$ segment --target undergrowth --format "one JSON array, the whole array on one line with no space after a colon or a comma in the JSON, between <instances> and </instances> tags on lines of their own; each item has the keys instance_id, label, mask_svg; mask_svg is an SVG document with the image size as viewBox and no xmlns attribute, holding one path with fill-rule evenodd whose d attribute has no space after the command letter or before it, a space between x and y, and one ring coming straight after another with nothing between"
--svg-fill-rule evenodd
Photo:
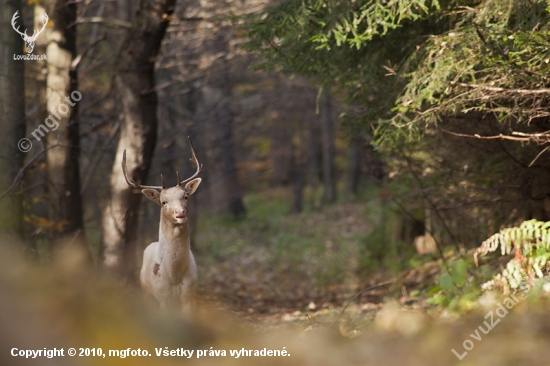
<instances>
[{"instance_id":1,"label":"undergrowth","mask_svg":"<svg viewBox=\"0 0 550 366\"><path fill-rule=\"evenodd\" d=\"M247 212L246 218L238 220L201 214L195 240L195 251L199 268L201 288L207 288L251 311L260 308L271 310L274 304L306 310L311 301L317 306L327 303L340 305L371 283L395 278L412 269L422 272L426 263L432 267L438 258L432 254L423 256L417 255L413 245L402 237L402 215L399 208L378 197L378 190L372 189L369 195L352 203L342 202L317 208L309 207L301 214L290 213L290 197L285 189L272 189L251 194L245 197ZM431 295L427 293L437 285L433 275L426 277L421 272L418 286L408 289L425 298Z\"/></svg>"},{"instance_id":2,"label":"undergrowth","mask_svg":"<svg viewBox=\"0 0 550 366\"><path fill-rule=\"evenodd\" d=\"M297 275L307 276L307 282L316 286L328 286L342 284L351 276L355 275L358 263L357 258L360 248L364 244L362 240L370 228L365 216L362 203L331 205L297 214L290 213L288 193L282 189L273 189L246 196L244 201L247 208L246 219L236 220L226 217L208 217L202 214L196 237L196 248L197 256L204 264L231 263L240 266L248 261L254 261L259 267L254 270L262 270L268 273L280 270Z\"/></svg>"}]
</instances>

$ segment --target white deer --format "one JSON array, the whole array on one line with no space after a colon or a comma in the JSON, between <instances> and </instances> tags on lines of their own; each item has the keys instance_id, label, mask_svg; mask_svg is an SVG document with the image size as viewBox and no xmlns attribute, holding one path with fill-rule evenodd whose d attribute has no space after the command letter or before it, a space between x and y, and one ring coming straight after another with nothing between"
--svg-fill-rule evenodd
<instances>
[{"instance_id":1,"label":"white deer","mask_svg":"<svg viewBox=\"0 0 550 366\"><path fill-rule=\"evenodd\" d=\"M48 16L44 12L44 17L42 27L39 31L35 30L34 31L32 36L28 36L26 32L27 30L23 32L19 31L19 26L16 27L16 21L19 16L17 10L11 19L11 24L14 30L19 34L20 34L25 43L26 48L28 53L32 53L34 48L35 42L38 36L45 28L49 20Z\"/></svg>"},{"instance_id":2,"label":"white deer","mask_svg":"<svg viewBox=\"0 0 550 366\"><path fill-rule=\"evenodd\" d=\"M189 178L181 181L177 171L178 184L170 188L165 188L165 182L162 176L162 186L145 186L137 184L129 177L126 166L126 151L123 155L122 167L126 181L131 188L141 189L143 194L149 199L161 206L161 210L159 230L159 240L149 245L144 252L140 277L141 285L145 292L151 294L160 302L161 308L176 306L181 307L184 313L189 314L194 309L197 278L197 271L194 257L190 248L190 240L188 220L188 198L198 189L202 179L197 177L202 170L202 165L198 161L190 138L192 159L198 170Z\"/></svg>"}]
</instances>

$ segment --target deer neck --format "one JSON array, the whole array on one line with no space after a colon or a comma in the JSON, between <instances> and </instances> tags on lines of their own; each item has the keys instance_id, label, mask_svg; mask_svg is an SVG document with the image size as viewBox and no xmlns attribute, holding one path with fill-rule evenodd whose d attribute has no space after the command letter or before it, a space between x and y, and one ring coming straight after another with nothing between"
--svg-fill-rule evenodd
<instances>
[{"instance_id":1,"label":"deer neck","mask_svg":"<svg viewBox=\"0 0 550 366\"><path fill-rule=\"evenodd\" d=\"M161 260L160 267L162 272L166 273L172 283L179 283L182 279L189 268L189 264L191 253L190 248L189 227L187 222L181 225L175 225L161 214L159 233L159 243L161 254Z\"/></svg>"}]
</instances>

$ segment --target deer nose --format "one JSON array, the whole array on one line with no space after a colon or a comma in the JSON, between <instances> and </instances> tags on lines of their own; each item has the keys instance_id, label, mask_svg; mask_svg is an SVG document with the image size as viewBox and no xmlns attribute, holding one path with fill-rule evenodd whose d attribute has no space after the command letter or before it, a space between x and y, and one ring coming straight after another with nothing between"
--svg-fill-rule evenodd
<instances>
[{"instance_id":1,"label":"deer nose","mask_svg":"<svg viewBox=\"0 0 550 366\"><path fill-rule=\"evenodd\" d=\"M178 218L185 218L186 214L186 210L184 209L180 211L175 211L175 217Z\"/></svg>"}]
</instances>

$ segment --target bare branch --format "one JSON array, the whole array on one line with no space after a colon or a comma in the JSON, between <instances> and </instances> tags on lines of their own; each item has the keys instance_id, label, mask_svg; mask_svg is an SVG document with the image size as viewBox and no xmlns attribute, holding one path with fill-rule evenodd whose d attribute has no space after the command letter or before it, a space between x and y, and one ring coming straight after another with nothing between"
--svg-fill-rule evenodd
<instances>
[{"instance_id":1,"label":"bare branch","mask_svg":"<svg viewBox=\"0 0 550 366\"><path fill-rule=\"evenodd\" d=\"M457 133L443 129L440 129L445 133L455 136L460 137L488 140L500 139L516 141L525 142L535 142L541 144L550 142L550 134L546 133L540 133L530 134L518 132L513 132L512 135L518 135L518 137L514 136L506 135L501 134L492 136L482 136L478 134L473 134L475 135Z\"/></svg>"},{"instance_id":2,"label":"bare branch","mask_svg":"<svg viewBox=\"0 0 550 366\"><path fill-rule=\"evenodd\" d=\"M132 24L118 19L93 16L95 17L87 17L81 18L75 22L75 24L92 23L103 23L103 24L115 27L123 28L127 28L127 29L131 28Z\"/></svg>"},{"instance_id":3,"label":"bare branch","mask_svg":"<svg viewBox=\"0 0 550 366\"><path fill-rule=\"evenodd\" d=\"M456 85L467 87L475 89L480 89L488 91L501 92L512 94L521 94L525 95L532 94L550 94L550 88L532 89L507 89L499 87L494 87L485 85L466 83L461 83L451 82L451 84Z\"/></svg>"},{"instance_id":4,"label":"bare branch","mask_svg":"<svg viewBox=\"0 0 550 366\"><path fill-rule=\"evenodd\" d=\"M76 57L75 58L71 64L71 70L76 70L87 53L96 45L100 42L106 39L107 39L107 35L103 33L103 35L87 46L87 47L81 54Z\"/></svg>"}]
</instances>

